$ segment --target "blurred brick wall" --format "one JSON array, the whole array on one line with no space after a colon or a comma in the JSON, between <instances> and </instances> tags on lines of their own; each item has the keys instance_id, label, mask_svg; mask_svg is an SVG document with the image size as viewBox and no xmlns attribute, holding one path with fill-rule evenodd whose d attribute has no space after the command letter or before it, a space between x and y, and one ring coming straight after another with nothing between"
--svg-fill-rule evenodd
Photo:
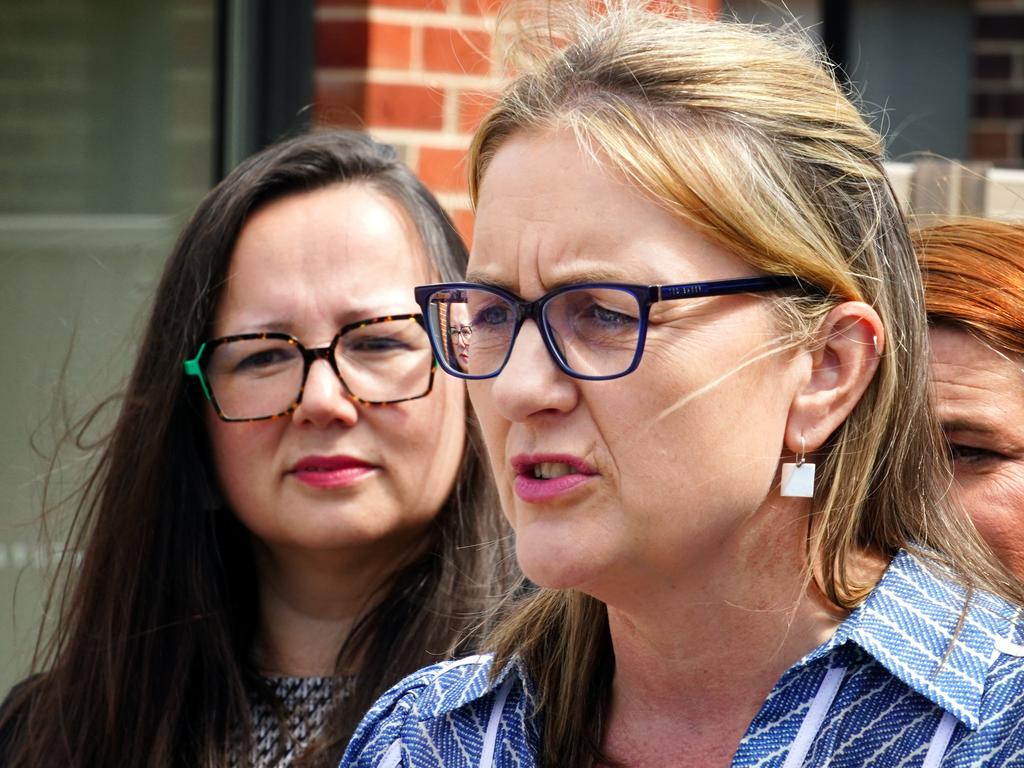
<instances>
[{"instance_id":1,"label":"blurred brick wall","mask_svg":"<svg viewBox=\"0 0 1024 768\"><path fill-rule=\"evenodd\" d=\"M973 0L975 11L972 111L970 150L971 160L990 161L1002 167L1021 168L1024 157L1024 0Z\"/></svg>"},{"instance_id":2,"label":"blurred brick wall","mask_svg":"<svg viewBox=\"0 0 1024 768\"><path fill-rule=\"evenodd\" d=\"M466 191L465 153L472 132L491 104L489 95L501 84L491 53L492 24L498 0L316 0L316 57L314 125L364 128L380 139L398 146L404 158L447 208L468 242L473 224ZM696 4L711 12L717 12L720 0L696 0Z\"/></svg>"}]
</instances>

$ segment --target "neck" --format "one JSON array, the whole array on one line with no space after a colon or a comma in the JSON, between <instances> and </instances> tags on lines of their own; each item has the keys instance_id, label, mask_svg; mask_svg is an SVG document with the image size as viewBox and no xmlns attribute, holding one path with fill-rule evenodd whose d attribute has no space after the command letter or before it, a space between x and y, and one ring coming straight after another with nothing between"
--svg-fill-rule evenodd
<instances>
[{"instance_id":1,"label":"neck","mask_svg":"<svg viewBox=\"0 0 1024 768\"><path fill-rule=\"evenodd\" d=\"M615 673L606 739L610 755L642 755L644 740L658 742L658 756L648 755L631 765L728 765L735 748L776 682L790 666L830 637L847 613L828 602L804 571L806 517L797 510L784 509L790 502L775 501L776 507L759 511L744 532L676 580L634 586L635 600L626 592L616 594L622 601L608 601L609 626L615 655ZM792 520L792 524L779 525L781 519Z\"/></svg>"},{"instance_id":2,"label":"neck","mask_svg":"<svg viewBox=\"0 0 1024 768\"><path fill-rule=\"evenodd\" d=\"M259 587L259 624L253 651L257 668L267 674L298 676L321 676L356 673L356 668L337 668L339 652L354 625L383 595L389 582L403 563L368 560L354 553L318 552L271 547L255 542Z\"/></svg>"}]
</instances>

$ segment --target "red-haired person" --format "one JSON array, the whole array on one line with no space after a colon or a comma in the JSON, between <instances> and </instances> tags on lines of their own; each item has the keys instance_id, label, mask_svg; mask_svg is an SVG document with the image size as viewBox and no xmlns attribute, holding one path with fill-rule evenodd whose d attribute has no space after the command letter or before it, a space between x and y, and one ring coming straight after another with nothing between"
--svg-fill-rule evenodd
<instances>
[{"instance_id":1,"label":"red-haired person","mask_svg":"<svg viewBox=\"0 0 1024 768\"><path fill-rule=\"evenodd\" d=\"M915 231L914 240L926 288L926 303L930 324L933 396L951 452L956 495L990 546L1018 576L1024 577L1024 226L968 217Z\"/></svg>"}]
</instances>

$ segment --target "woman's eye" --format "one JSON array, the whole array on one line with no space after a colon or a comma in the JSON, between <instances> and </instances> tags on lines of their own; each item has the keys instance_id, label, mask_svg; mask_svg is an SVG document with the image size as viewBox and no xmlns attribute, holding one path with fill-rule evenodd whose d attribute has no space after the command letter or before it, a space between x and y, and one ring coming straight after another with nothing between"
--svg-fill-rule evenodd
<instances>
[{"instance_id":1,"label":"woman's eye","mask_svg":"<svg viewBox=\"0 0 1024 768\"><path fill-rule=\"evenodd\" d=\"M510 307L499 304L495 304L483 308L478 311L472 324L493 326L502 325L511 321L511 311Z\"/></svg>"},{"instance_id":2,"label":"woman's eye","mask_svg":"<svg viewBox=\"0 0 1024 768\"><path fill-rule=\"evenodd\" d=\"M599 323L612 326L621 326L632 325L636 323L637 319L626 314L596 304L592 306L587 314L589 318Z\"/></svg>"},{"instance_id":3,"label":"woman's eye","mask_svg":"<svg viewBox=\"0 0 1024 768\"><path fill-rule=\"evenodd\" d=\"M241 359L236 366L236 370L241 371L249 371L263 369L288 362L293 357L281 349L269 349L250 354Z\"/></svg>"},{"instance_id":4,"label":"woman's eye","mask_svg":"<svg viewBox=\"0 0 1024 768\"><path fill-rule=\"evenodd\" d=\"M372 336L370 337L363 337L352 343L346 345L346 351L352 353L381 353L406 350L410 346L400 339L390 336Z\"/></svg>"},{"instance_id":5,"label":"woman's eye","mask_svg":"<svg viewBox=\"0 0 1024 768\"><path fill-rule=\"evenodd\" d=\"M950 457L954 463L971 464L976 464L1001 458L1001 454L987 449L966 445L954 443L949 443Z\"/></svg>"}]
</instances>

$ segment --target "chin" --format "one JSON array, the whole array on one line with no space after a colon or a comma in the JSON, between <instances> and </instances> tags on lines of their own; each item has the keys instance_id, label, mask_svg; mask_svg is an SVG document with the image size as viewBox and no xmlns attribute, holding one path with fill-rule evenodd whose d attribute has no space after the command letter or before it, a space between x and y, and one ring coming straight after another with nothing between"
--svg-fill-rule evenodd
<instances>
[{"instance_id":1,"label":"chin","mask_svg":"<svg viewBox=\"0 0 1024 768\"><path fill-rule=\"evenodd\" d=\"M517 559L524 575L539 586L551 589L573 589L586 591L585 585L593 581L604 569L590 557L586 555L586 548L570 541L562 544L547 536L535 543L530 541L531 536L517 536Z\"/></svg>"}]
</instances>

